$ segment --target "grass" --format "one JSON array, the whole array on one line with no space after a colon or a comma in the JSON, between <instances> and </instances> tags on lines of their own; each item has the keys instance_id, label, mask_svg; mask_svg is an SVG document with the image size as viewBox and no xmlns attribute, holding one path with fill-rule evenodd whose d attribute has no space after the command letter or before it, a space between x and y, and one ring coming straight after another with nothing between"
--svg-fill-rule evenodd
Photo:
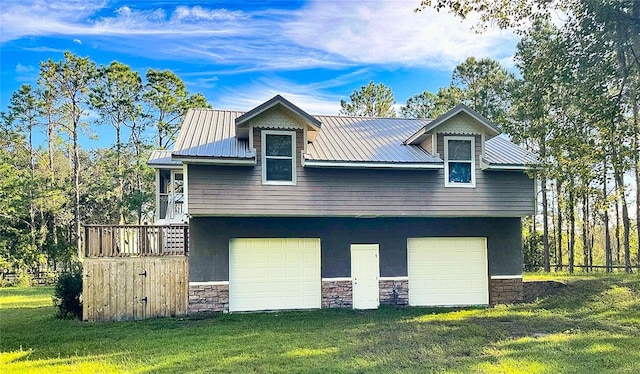
<instances>
[{"instance_id":1,"label":"grass","mask_svg":"<svg viewBox=\"0 0 640 374\"><path fill-rule=\"evenodd\" d=\"M375 311L329 310L278 313L197 315L182 319L159 319L133 322L91 323L55 319L51 299L52 288L0 288L0 372L59 373L146 373L218 372L251 373L304 372L317 373L367 373L404 372L427 373L640 373L640 275L592 276L556 275L554 279L559 279L567 284L558 294L527 304L481 309L382 308Z\"/></svg>"}]
</instances>

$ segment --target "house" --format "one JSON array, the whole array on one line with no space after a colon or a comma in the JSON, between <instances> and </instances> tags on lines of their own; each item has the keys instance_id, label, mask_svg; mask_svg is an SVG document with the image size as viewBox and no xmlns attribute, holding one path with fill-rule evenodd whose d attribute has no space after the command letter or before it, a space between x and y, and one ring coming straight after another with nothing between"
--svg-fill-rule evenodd
<instances>
[{"instance_id":1,"label":"house","mask_svg":"<svg viewBox=\"0 0 640 374\"><path fill-rule=\"evenodd\" d=\"M521 301L523 264L521 218L534 214L534 181L524 172L533 157L501 135L496 125L465 105L459 105L434 120L311 115L279 95L247 112L201 109L189 109L172 152L155 151L148 163L157 170L158 222L182 222L189 216L189 311L245 311L342 307L369 309L384 304L424 306L486 305Z\"/></svg>"}]
</instances>

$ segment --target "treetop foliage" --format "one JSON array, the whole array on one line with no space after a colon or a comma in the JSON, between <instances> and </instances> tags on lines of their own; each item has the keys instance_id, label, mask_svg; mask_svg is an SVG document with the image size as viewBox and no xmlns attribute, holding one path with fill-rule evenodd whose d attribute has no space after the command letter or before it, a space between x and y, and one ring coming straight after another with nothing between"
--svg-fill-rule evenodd
<instances>
[{"instance_id":1,"label":"treetop foliage","mask_svg":"<svg viewBox=\"0 0 640 374\"><path fill-rule=\"evenodd\" d=\"M341 107L340 114L345 115L369 117L396 117L394 106L396 102L394 98L392 90L388 87L381 83L377 85L372 81L366 85L361 87L360 90L354 90L350 97L350 103L342 99L340 103Z\"/></svg>"},{"instance_id":2,"label":"treetop foliage","mask_svg":"<svg viewBox=\"0 0 640 374\"><path fill-rule=\"evenodd\" d=\"M189 93L181 79L170 71L148 69L145 80L127 65L116 61L106 66L99 66L89 59L66 52L60 61L46 60L41 63L37 82L21 86L12 96L8 108L0 115L0 170L3 174L0 184L0 266L19 272L41 266L50 267L71 262L77 251L80 225L89 223L114 224L153 222L155 188L153 170L145 165L152 148L171 146L182 118L190 106L210 107L203 95ZM114 132L115 143L104 148L88 149L78 141L81 132L92 135L98 127L107 125ZM45 134L44 145L40 140L39 132ZM97 121L89 114L98 113Z\"/></svg>"}]
</instances>

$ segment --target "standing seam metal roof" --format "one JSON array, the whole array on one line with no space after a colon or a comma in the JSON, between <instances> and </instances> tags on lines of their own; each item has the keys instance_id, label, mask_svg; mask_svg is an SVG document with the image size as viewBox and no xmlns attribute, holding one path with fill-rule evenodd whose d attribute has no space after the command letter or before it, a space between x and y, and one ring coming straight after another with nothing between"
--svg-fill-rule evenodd
<instances>
[{"instance_id":1,"label":"standing seam metal roof","mask_svg":"<svg viewBox=\"0 0 640 374\"><path fill-rule=\"evenodd\" d=\"M205 157L238 158L243 159L255 157L253 151L249 149L249 144L247 140L236 140L235 119L243 114L243 112L205 109L190 109L185 117L179 136L174 146L173 155L180 157Z\"/></svg>"},{"instance_id":2,"label":"standing seam metal roof","mask_svg":"<svg viewBox=\"0 0 640 374\"><path fill-rule=\"evenodd\" d=\"M418 145L404 145L404 141L433 120L427 119L382 118L339 116L313 116L323 124L314 142L308 145L305 159L311 161L345 162L404 163L443 163L442 159L429 153ZM190 109L186 116L172 154L178 158L189 157L252 159L256 156L249 146L248 140L236 138L236 118L242 116L245 112L207 109ZM487 141L485 147L485 162L507 165L524 165L535 160L525 150L501 137L497 136Z\"/></svg>"},{"instance_id":3,"label":"standing seam metal roof","mask_svg":"<svg viewBox=\"0 0 640 374\"><path fill-rule=\"evenodd\" d=\"M153 166L175 166L182 165L182 161L172 159L171 152L166 150L153 150L146 165Z\"/></svg>"},{"instance_id":4,"label":"standing seam metal roof","mask_svg":"<svg viewBox=\"0 0 640 374\"><path fill-rule=\"evenodd\" d=\"M501 136L497 136L490 139L485 142L485 162L490 164L507 165L526 165L536 162L536 156L506 139Z\"/></svg>"},{"instance_id":5,"label":"standing seam metal roof","mask_svg":"<svg viewBox=\"0 0 640 374\"><path fill-rule=\"evenodd\" d=\"M322 123L322 128L314 142L308 145L307 159L319 161L360 162L416 163L441 163L441 159L430 154L420 146L404 145L403 141L421 127L425 126L430 120L403 119L399 118L383 118L332 116L316 116Z\"/></svg>"}]
</instances>

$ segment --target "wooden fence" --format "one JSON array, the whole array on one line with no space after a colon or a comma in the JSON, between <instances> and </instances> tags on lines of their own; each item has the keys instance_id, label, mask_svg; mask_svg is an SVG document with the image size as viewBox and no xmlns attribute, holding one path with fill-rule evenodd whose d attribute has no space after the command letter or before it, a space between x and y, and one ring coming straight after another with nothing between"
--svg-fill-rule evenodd
<instances>
[{"instance_id":1,"label":"wooden fence","mask_svg":"<svg viewBox=\"0 0 640 374\"><path fill-rule=\"evenodd\" d=\"M83 267L83 319L87 321L109 321L132 320L159 317L179 316L187 313L188 291L188 226L94 226L85 226L85 255Z\"/></svg>"}]
</instances>

